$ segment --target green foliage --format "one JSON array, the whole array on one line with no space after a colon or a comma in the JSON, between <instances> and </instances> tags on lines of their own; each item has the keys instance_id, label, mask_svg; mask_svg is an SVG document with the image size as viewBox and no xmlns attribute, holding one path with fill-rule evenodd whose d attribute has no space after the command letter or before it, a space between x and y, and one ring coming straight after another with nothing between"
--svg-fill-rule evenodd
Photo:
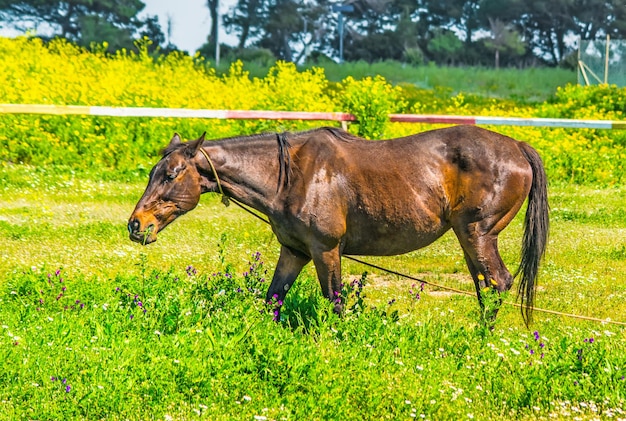
<instances>
[{"instance_id":1,"label":"green foliage","mask_svg":"<svg viewBox=\"0 0 626 421\"><path fill-rule=\"evenodd\" d=\"M351 310L341 319L333 314L330 304L309 288L296 285L283 306L284 321L275 323L258 287L267 287L258 253L249 260L250 269L243 274L228 273L202 274L194 268L164 270L145 267L139 275L112 274L107 280L65 276L64 271L40 269L12 272L0 289L0 356L5 364L0 379L0 418L9 419L23 413L34 419L271 419L290 418L358 420L366 418L495 419L558 417L574 411L590 417L624 412L626 346L614 329L603 328L601 333L585 327L545 323L540 331L496 328L492 333L462 321L426 314L394 310L403 300L399 299L375 307L352 294L364 290L356 280L347 301Z\"/></svg>"},{"instance_id":2,"label":"green foliage","mask_svg":"<svg viewBox=\"0 0 626 421\"><path fill-rule=\"evenodd\" d=\"M340 99L343 109L351 113L356 116L358 123L357 135L370 139L380 139L385 135L386 126L389 121L389 114L400 111L404 106L400 96L401 92L400 88L391 86L384 78L377 76L373 78L368 77L358 81L351 77L346 78L341 84L341 90Z\"/></svg>"},{"instance_id":3,"label":"green foliage","mask_svg":"<svg viewBox=\"0 0 626 421\"><path fill-rule=\"evenodd\" d=\"M626 116L626 87L618 87L614 85L608 85L604 84L587 86L569 84L565 86L557 88L555 95L540 108L540 113L548 117L558 118L587 119L606 119L623 120Z\"/></svg>"},{"instance_id":4,"label":"green foliage","mask_svg":"<svg viewBox=\"0 0 626 421\"><path fill-rule=\"evenodd\" d=\"M416 66L423 65L426 61L423 53L421 49L417 47L412 47L414 48L409 48L405 49L404 53L403 58L405 62L412 66Z\"/></svg>"},{"instance_id":5,"label":"green foliage","mask_svg":"<svg viewBox=\"0 0 626 421\"><path fill-rule=\"evenodd\" d=\"M558 86L570 72L530 69L526 71L441 68L434 66L403 68L397 63L353 63L348 67L311 68L299 71L293 63L277 62L261 77L253 77L241 62L234 62L223 75L208 66L200 56L192 57L177 53L155 59L149 54L149 39L138 43L139 52L121 52L111 57L103 49L91 53L60 40L44 45L40 40L21 38L13 40L0 39L0 53L13 58L0 62L0 102L7 103L227 109L248 109L353 112L360 121L350 129L368 138L397 137L441 126L388 123L388 113L411 113L607 119L624 120L624 89L611 86L581 87L570 85L557 89L550 101L539 105L534 102L537 97L546 96L545 88L534 90L533 83L546 77L546 86ZM205 130L209 139L269 131L299 130L320 126L320 122L255 120L226 121L222 120L104 117L2 114L0 118L0 162L54 167L70 171L85 171L95 167L102 170L98 177L134 178L143 176L158 158L160 150L176 131L187 139L197 138ZM626 180L626 131L580 130L499 126L492 129L529 143L540 151L551 182L561 181L607 185L618 184ZM349 69L356 76L344 76L339 84L330 81ZM392 78L407 80L410 74L409 83L391 85ZM493 93L508 93L508 99L493 97ZM391 76L371 75L378 72ZM465 90L470 79L471 90Z\"/></svg>"},{"instance_id":6,"label":"green foliage","mask_svg":"<svg viewBox=\"0 0 626 421\"><path fill-rule=\"evenodd\" d=\"M140 34L149 36L156 40L164 40L163 33L153 17L139 18L138 15L145 5L141 0L128 0L123 2L107 0L80 0L46 1L31 0L9 1L0 0L0 19L20 28L27 24L31 30L36 30L39 25L46 24L47 32L51 32L53 37L59 36L88 48L93 43L101 43L106 40L111 53L124 48L132 50L134 39L140 38Z\"/></svg>"},{"instance_id":7,"label":"green foliage","mask_svg":"<svg viewBox=\"0 0 626 421\"><path fill-rule=\"evenodd\" d=\"M428 44L428 50L431 54L434 60L440 63L444 63L455 62L454 58L459 58L459 53L463 48L463 43L452 31L446 30L437 30L432 39Z\"/></svg>"}]
</instances>

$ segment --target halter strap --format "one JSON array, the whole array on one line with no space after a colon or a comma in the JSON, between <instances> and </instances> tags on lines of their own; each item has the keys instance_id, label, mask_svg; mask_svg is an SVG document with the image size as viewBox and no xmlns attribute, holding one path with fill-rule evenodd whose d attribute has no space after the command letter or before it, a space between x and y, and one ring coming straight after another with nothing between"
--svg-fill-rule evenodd
<instances>
[{"instance_id":1,"label":"halter strap","mask_svg":"<svg viewBox=\"0 0 626 421\"><path fill-rule=\"evenodd\" d=\"M222 188L220 180L213 163L209 156L204 150L201 146L200 148L200 152L204 155L210 166L216 181L219 191L222 196L222 202L225 206L229 206L230 202L228 196L226 196Z\"/></svg>"}]
</instances>

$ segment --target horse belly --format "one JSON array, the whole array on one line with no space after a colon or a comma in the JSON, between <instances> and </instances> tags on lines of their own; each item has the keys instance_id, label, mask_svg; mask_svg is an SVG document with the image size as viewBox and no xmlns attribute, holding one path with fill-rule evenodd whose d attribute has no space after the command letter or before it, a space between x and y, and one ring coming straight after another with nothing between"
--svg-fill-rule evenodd
<instances>
[{"instance_id":1,"label":"horse belly","mask_svg":"<svg viewBox=\"0 0 626 421\"><path fill-rule=\"evenodd\" d=\"M403 254L429 245L439 238L448 230L449 226L434 222L430 227L425 228L415 224L394 224L386 222L370 222L355 226L350 224L345 236L343 253L357 255L376 255L383 256Z\"/></svg>"}]
</instances>

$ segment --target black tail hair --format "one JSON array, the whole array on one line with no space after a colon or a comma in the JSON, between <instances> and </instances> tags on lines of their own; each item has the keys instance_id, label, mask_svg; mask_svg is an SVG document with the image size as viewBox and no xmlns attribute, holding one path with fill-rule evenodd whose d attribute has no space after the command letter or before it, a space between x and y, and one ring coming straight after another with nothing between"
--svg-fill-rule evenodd
<instances>
[{"instance_id":1,"label":"black tail hair","mask_svg":"<svg viewBox=\"0 0 626 421\"><path fill-rule=\"evenodd\" d=\"M522 315L527 326L532 322L532 312L535 298L536 280L540 263L546 250L549 228L549 207L547 193L547 180L545 170L541 159L537 151L527 144L522 142L521 149L532 169L533 177L528 199L528 204L524 224L525 228L524 232L520 264L514 276L516 277L521 274L518 293L521 298L521 307Z\"/></svg>"}]
</instances>

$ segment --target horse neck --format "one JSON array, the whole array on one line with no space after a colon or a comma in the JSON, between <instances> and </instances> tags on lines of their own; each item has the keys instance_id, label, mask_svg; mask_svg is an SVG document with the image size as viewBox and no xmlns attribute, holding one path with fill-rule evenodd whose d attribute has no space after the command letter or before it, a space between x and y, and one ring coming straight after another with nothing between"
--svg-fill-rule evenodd
<instances>
[{"instance_id":1,"label":"horse neck","mask_svg":"<svg viewBox=\"0 0 626 421\"><path fill-rule=\"evenodd\" d=\"M210 142L204 145L203 148L212 161L221 185L226 195L256 209L264 214L268 214L275 210L275 200L281 188L279 184L280 165L276 135L256 136ZM211 173L211 179L216 177Z\"/></svg>"}]
</instances>

